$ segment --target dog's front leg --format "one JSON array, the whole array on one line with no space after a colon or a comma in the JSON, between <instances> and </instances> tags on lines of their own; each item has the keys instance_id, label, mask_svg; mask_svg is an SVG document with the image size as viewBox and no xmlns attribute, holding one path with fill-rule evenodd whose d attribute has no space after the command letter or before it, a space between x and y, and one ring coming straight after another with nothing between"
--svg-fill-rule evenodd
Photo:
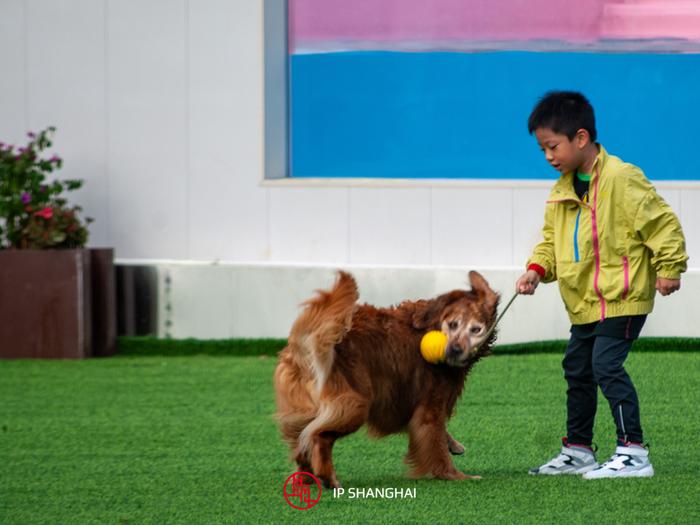
<instances>
[{"instance_id":1,"label":"dog's front leg","mask_svg":"<svg viewBox=\"0 0 700 525\"><path fill-rule=\"evenodd\" d=\"M414 413L409 423L409 449L405 460L412 468L410 475L414 477L421 477L429 475L439 479L456 480L475 478L480 477L466 475L456 469L451 458L446 437L447 433L444 411L437 408L425 406L419 406Z\"/></svg>"}]
</instances>

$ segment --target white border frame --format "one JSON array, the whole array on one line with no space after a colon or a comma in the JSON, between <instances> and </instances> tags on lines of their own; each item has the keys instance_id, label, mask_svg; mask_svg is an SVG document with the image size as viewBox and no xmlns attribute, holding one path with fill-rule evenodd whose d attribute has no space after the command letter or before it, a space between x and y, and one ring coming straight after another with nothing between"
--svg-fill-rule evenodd
<instances>
[{"instance_id":1,"label":"white border frame","mask_svg":"<svg viewBox=\"0 0 700 525\"><path fill-rule=\"evenodd\" d=\"M341 177L333 178L303 178L286 177L274 179L266 178L261 181L261 186L278 188L287 187L335 187L390 188L443 188L458 187L511 189L526 188L551 188L558 178L545 179L422 179ZM689 181L651 180L652 184L658 189L673 190L700 190L700 181Z\"/></svg>"},{"instance_id":2,"label":"white border frame","mask_svg":"<svg viewBox=\"0 0 700 525\"><path fill-rule=\"evenodd\" d=\"M397 188L467 187L478 188L549 188L558 180L556 176L549 179L474 179L470 178L430 179L339 177L320 178L292 177L289 170L291 162L289 144L290 107L288 101L289 95L288 0L262 0L263 78L264 93L263 108L263 154L261 187L326 187ZM672 180L650 180L655 187L669 190L700 189L700 181Z\"/></svg>"},{"instance_id":3,"label":"white border frame","mask_svg":"<svg viewBox=\"0 0 700 525\"><path fill-rule=\"evenodd\" d=\"M288 64L288 0L262 0L263 86L264 93L263 108L263 181L289 179L289 126L288 81L289 77Z\"/></svg>"}]
</instances>

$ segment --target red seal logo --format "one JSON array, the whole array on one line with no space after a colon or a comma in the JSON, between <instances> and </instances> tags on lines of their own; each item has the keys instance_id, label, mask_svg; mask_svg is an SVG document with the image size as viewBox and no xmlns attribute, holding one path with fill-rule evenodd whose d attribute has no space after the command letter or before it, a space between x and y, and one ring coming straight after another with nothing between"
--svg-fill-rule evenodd
<instances>
[{"instance_id":1,"label":"red seal logo","mask_svg":"<svg viewBox=\"0 0 700 525\"><path fill-rule=\"evenodd\" d=\"M313 507L319 502L322 492L320 480L312 474L307 472L296 472L287 478L283 487L283 494L286 501L291 507L300 510L307 510Z\"/></svg>"}]
</instances>

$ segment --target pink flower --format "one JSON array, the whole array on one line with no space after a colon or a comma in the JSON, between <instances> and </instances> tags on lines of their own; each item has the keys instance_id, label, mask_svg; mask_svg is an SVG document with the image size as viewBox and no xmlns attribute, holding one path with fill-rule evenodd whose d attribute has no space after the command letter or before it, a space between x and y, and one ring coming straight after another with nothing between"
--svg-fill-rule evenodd
<instances>
[{"instance_id":1,"label":"pink flower","mask_svg":"<svg viewBox=\"0 0 700 525\"><path fill-rule=\"evenodd\" d=\"M41 210L34 213L35 216L39 216L44 218L45 219L51 219L53 215L53 211L51 207L45 207L45 208Z\"/></svg>"}]
</instances>

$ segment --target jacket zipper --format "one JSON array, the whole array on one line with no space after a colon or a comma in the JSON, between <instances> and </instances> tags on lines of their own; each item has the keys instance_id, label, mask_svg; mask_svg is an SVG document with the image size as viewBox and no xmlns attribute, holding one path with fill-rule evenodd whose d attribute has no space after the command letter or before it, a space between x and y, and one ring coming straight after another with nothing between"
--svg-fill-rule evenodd
<instances>
[{"instance_id":1,"label":"jacket zipper","mask_svg":"<svg viewBox=\"0 0 700 525\"><path fill-rule=\"evenodd\" d=\"M629 291L629 262L627 256L623 256L622 260L623 264L624 274L624 288L622 296L623 301L625 299Z\"/></svg>"},{"instance_id":2,"label":"jacket zipper","mask_svg":"<svg viewBox=\"0 0 700 525\"><path fill-rule=\"evenodd\" d=\"M578 237L579 225L582 208L580 207L577 214L575 224L574 234L573 238L574 248L575 262L579 262L580 260L579 254Z\"/></svg>"},{"instance_id":3,"label":"jacket zipper","mask_svg":"<svg viewBox=\"0 0 700 525\"><path fill-rule=\"evenodd\" d=\"M599 287L599 280L601 269L601 262L597 222L597 215L596 211L597 207L598 189L598 184L600 177L600 171L598 167L596 167L596 176L594 180L594 189L593 204L591 208L591 216L594 254L595 262L594 289L600 301L601 307L601 321L605 320L606 304Z\"/></svg>"}]
</instances>

